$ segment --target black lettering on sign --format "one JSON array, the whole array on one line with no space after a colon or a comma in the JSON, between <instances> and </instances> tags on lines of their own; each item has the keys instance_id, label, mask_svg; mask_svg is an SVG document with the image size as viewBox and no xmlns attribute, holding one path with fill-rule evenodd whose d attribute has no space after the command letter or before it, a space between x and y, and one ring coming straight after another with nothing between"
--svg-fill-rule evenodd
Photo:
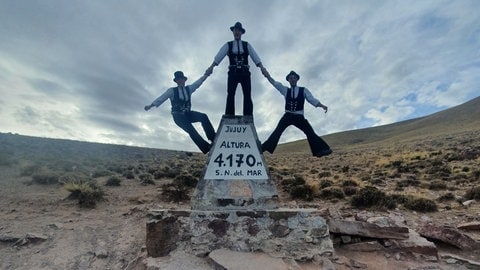
<instances>
[{"instance_id":1,"label":"black lettering on sign","mask_svg":"<svg viewBox=\"0 0 480 270\"><path fill-rule=\"evenodd\" d=\"M236 126L232 126L226 125L225 128L226 128L225 131L227 133L245 133L245 132L247 128L247 127Z\"/></svg>"},{"instance_id":2,"label":"black lettering on sign","mask_svg":"<svg viewBox=\"0 0 480 270\"><path fill-rule=\"evenodd\" d=\"M251 148L248 142L241 142L227 141L223 141L220 146L220 148L228 148L226 149L233 148L240 149L247 148Z\"/></svg>"}]
</instances>

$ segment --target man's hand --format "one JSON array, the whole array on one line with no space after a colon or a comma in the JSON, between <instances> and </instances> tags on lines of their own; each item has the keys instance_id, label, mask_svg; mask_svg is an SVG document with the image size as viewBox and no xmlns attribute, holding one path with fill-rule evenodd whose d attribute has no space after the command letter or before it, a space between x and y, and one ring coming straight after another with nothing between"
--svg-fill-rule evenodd
<instances>
[{"instance_id":1,"label":"man's hand","mask_svg":"<svg viewBox=\"0 0 480 270\"><path fill-rule=\"evenodd\" d=\"M328 107L322 104L320 104L320 107L324 109L325 113L327 113L328 109Z\"/></svg>"},{"instance_id":2,"label":"man's hand","mask_svg":"<svg viewBox=\"0 0 480 270\"><path fill-rule=\"evenodd\" d=\"M214 65L213 67L213 65L209 67L208 67L206 71L205 70L205 75L208 76L212 74L213 72Z\"/></svg>"},{"instance_id":3,"label":"man's hand","mask_svg":"<svg viewBox=\"0 0 480 270\"><path fill-rule=\"evenodd\" d=\"M262 74L267 78L270 78L270 74L269 73L266 69L267 68L262 67L261 70Z\"/></svg>"},{"instance_id":4,"label":"man's hand","mask_svg":"<svg viewBox=\"0 0 480 270\"><path fill-rule=\"evenodd\" d=\"M151 105L146 105L144 108L145 111L151 110L150 109L154 106L150 104Z\"/></svg>"}]
</instances>

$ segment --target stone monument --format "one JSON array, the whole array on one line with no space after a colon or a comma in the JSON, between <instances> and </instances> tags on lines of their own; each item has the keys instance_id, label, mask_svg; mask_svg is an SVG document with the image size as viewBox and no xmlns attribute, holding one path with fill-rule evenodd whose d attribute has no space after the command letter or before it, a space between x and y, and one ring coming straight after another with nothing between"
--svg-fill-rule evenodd
<instances>
[{"instance_id":1,"label":"stone monument","mask_svg":"<svg viewBox=\"0 0 480 270\"><path fill-rule=\"evenodd\" d=\"M261 150L261 146L254 125L252 116L223 116L213 146L209 154L209 160L203 177L198 184L192 202L192 209L199 210L252 209L264 210L277 208L276 202L278 197L274 184L271 180Z\"/></svg>"},{"instance_id":2,"label":"stone monument","mask_svg":"<svg viewBox=\"0 0 480 270\"><path fill-rule=\"evenodd\" d=\"M327 224L320 211L316 209L282 209L277 206L278 197L275 186L269 174L261 149L252 116L223 116L214 141L202 179L198 183L191 204L191 209L153 209L148 212L146 248L148 255L154 257L166 256L172 251L179 248L199 256L207 255L214 250L225 248L236 251L250 252L259 251L278 257L300 260L312 260L314 256L332 256L334 251Z\"/></svg>"}]
</instances>

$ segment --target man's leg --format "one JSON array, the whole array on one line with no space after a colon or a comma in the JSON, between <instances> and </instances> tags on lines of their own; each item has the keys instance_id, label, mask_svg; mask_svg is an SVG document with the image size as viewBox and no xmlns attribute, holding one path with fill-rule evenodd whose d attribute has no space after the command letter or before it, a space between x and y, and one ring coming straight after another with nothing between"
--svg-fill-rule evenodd
<instances>
[{"instance_id":1,"label":"man's leg","mask_svg":"<svg viewBox=\"0 0 480 270\"><path fill-rule=\"evenodd\" d=\"M242 87L243 95L243 115L253 115L253 104L251 96L251 81L250 72L248 71L244 73L242 73L240 82Z\"/></svg>"},{"instance_id":2,"label":"man's leg","mask_svg":"<svg viewBox=\"0 0 480 270\"><path fill-rule=\"evenodd\" d=\"M316 156L320 155L327 155L331 153L331 150L327 143L319 136L315 133L312 127L309 123L304 117L303 115L299 115L299 119L294 122L294 125L304 132L306 134L310 147L312 154Z\"/></svg>"},{"instance_id":3,"label":"man's leg","mask_svg":"<svg viewBox=\"0 0 480 270\"><path fill-rule=\"evenodd\" d=\"M204 113L199 112L195 111L191 111L190 114L190 118L192 123L196 122L200 122L208 139L213 142L215 138L215 131L207 115Z\"/></svg>"},{"instance_id":4,"label":"man's leg","mask_svg":"<svg viewBox=\"0 0 480 270\"><path fill-rule=\"evenodd\" d=\"M285 113L280 120L272 134L269 137L262 145L262 151L267 151L271 153L273 153L277 145L281 135L288 126L292 124L291 118L289 114Z\"/></svg>"},{"instance_id":5,"label":"man's leg","mask_svg":"<svg viewBox=\"0 0 480 270\"><path fill-rule=\"evenodd\" d=\"M237 73L233 72L229 72L228 74L227 85L227 99L226 104L225 115L235 115L235 98L236 88L239 82Z\"/></svg>"},{"instance_id":6,"label":"man's leg","mask_svg":"<svg viewBox=\"0 0 480 270\"><path fill-rule=\"evenodd\" d=\"M207 153L210 149L210 144L202 138L193 126L191 121L189 118L188 114L173 114L173 118L175 123L181 128L188 133L190 137L203 153Z\"/></svg>"}]
</instances>

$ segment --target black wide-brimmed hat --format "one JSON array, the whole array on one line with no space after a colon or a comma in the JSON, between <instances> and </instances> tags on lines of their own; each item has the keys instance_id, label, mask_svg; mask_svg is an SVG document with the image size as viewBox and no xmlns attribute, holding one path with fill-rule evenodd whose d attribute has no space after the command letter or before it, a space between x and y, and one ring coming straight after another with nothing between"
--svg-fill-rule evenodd
<instances>
[{"instance_id":1,"label":"black wide-brimmed hat","mask_svg":"<svg viewBox=\"0 0 480 270\"><path fill-rule=\"evenodd\" d=\"M288 78L292 75L296 76L298 81L300 78L300 77L296 72L292 70L288 75L287 73L286 79L288 82Z\"/></svg>"},{"instance_id":2,"label":"black wide-brimmed hat","mask_svg":"<svg viewBox=\"0 0 480 270\"><path fill-rule=\"evenodd\" d=\"M187 77L185 77L183 72L181 71L177 71L174 73L174 77L173 81L176 82L177 79L181 79L182 78L186 80L187 80Z\"/></svg>"},{"instance_id":3,"label":"black wide-brimmed hat","mask_svg":"<svg viewBox=\"0 0 480 270\"><path fill-rule=\"evenodd\" d=\"M235 29L240 29L242 33L243 34L247 31L243 28L241 23L240 22L236 22L235 25L230 27L230 30L233 31Z\"/></svg>"}]
</instances>

